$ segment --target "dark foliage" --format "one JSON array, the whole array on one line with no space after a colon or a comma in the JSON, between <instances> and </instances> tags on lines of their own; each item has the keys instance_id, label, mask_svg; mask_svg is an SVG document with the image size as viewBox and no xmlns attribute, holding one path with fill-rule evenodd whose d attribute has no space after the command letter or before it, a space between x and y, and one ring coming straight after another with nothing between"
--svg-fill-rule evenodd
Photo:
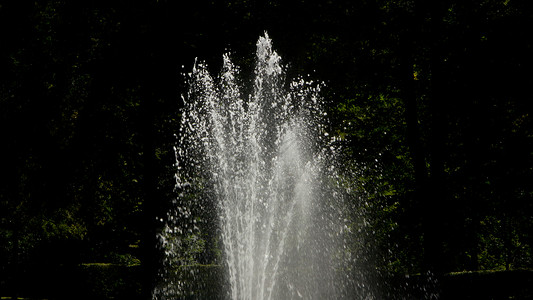
<instances>
[{"instance_id":1,"label":"dark foliage","mask_svg":"<svg viewBox=\"0 0 533 300\"><path fill-rule=\"evenodd\" d=\"M189 72L196 56L217 69L226 50L236 53L237 65L252 66L256 38L267 30L292 74L307 74L326 83L324 95L331 121L331 132L345 140L349 165L368 166L357 183L367 196L374 215L372 227L379 252L376 263L385 273L422 273L429 269L438 274L467 270L532 268L533 222L533 57L533 5L524 0L356 1L245 1L174 1L166 0L124 1L8 0L0 3L0 282L13 293L24 295L23 278L33 272L91 262L105 262L125 265L142 263L145 292L149 293L158 258L155 249L156 216L163 216L173 197L173 143L179 120L180 96L185 90L182 72Z\"/></svg>"}]
</instances>

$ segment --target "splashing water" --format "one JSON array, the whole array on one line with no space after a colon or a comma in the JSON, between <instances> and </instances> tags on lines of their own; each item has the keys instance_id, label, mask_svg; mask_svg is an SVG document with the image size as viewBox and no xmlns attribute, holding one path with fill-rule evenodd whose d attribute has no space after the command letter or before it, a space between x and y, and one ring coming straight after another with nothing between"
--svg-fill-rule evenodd
<instances>
[{"instance_id":1,"label":"splashing water","mask_svg":"<svg viewBox=\"0 0 533 300\"><path fill-rule=\"evenodd\" d=\"M346 248L346 235L350 228L346 225L344 200L334 165L335 153L334 141L325 130L325 116L319 94L321 85L300 78L286 85L284 67L278 54L273 49L267 33L257 41L256 63L253 82L248 95L240 80L239 68L232 63L229 54L224 55L222 71L218 77L212 78L205 63L196 63L190 76L189 91L184 100L185 104L176 152L177 162L176 189L179 194L175 204L177 208L169 213L164 233L160 237L167 259L166 273L188 264L187 258L179 253L191 248L191 237L201 236L201 224L210 217L197 217L193 211L203 211L218 222L227 291L220 298L243 299L335 299L346 297L346 278L351 276L343 272L350 253ZM184 281L166 279L166 289L181 290ZM178 266L168 267L180 255ZM172 234L180 237L171 239Z\"/></svg>"}]
</instances>

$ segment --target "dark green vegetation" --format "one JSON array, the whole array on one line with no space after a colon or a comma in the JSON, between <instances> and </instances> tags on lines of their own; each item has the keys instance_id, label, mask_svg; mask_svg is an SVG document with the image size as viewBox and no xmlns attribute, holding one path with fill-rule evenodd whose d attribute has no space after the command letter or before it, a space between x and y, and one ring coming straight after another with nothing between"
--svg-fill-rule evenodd
<instances>
[{"instance_id":1,"label":"dark green vegetation","mask_svg":"<svg viewBox=\"0 0 533 300\"><path fill-rule=\"evenodd\" d=\"M257 37L267 30L284 61L290 63L290 74L309 74L314 79L326 82L324 94L331 118L331 132L345 139L347 159L366 169L356 183L368 196L367 210L372 212L370 233L378 249L375 262L387 274L423 274L429 269L438 275L458 271L531 269L533 265L533 29L533 2L526 0L355 1L351 0L327 1L172 1L168 0L124 1L8 0L0 2L0 292L23 296L54 297L61 287L43 283L48 271L67 281L64 274L77 274L80 282L92 277L82 263L111 263L122 270L123 282L129 282L128 266L140 264L135 281L120 297L149 294L158 258L155 248L156 216L163 216L173 197L173 148L179 120L180 95L186 91L180 73L191 70L196 55L217 70L226 48L233 51L237 65L251 65ZM211 263L214 255L205 255L198 263ZM103 286L98 297L110 297ZM42 287L41 296L33 287ZM124 287L117 283L114 292Z\"/></svg>"}]
</instances>

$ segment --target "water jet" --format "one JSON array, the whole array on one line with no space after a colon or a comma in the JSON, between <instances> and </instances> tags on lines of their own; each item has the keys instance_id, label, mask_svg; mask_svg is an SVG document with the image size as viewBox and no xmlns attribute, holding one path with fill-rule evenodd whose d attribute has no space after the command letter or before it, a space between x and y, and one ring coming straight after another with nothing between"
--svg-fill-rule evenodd
<instances>
[{"instance_id":1,"label":"water jet","mask_svg":"<svg viewBox=\"0 0 533 300\"><path fill-rule=\"evenodd\" d=\"M186 277L198 281L198 270L190 266L198 263L190 249L206 250L194 243L205 237L207 227L217 236L214 243L222 251L219 259L222 291L217 297L224 299L339 299L352 297L356 285L368 296L372 295L357 270L358 254L347 246L353 234L353 200L338 171L338 140L327 132L327 118L319 92L323 85L303 78L287 80L281 58L273 49L271 40L266 32L257 42L256 63L252 80L247 81L241 77L239 66L234 65L229 54L224 54L222 70L218 76L211 76L206 63L196 62L188 78L189 91L183 97L184 104L176 149L176 197L173 209L166 215L164 230L160 235L161 247L165 252L165 262L161 272L162 284L153 292L156 299L192 298L199 295L187 290L189 283L177 274L189 273Z\"/></svg>"}]
</instances>

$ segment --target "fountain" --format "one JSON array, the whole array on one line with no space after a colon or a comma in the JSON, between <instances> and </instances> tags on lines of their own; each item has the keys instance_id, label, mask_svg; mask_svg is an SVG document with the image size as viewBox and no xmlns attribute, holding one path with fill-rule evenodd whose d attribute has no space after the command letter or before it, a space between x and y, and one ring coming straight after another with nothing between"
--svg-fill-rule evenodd
<instances>
[{"instance_id":1,"label":"fountain","mask_svg":"<svg viewBox=\"0 0 533 300\"><path fill-rule=\"evenodd\" d=\"M211 76L205 63L196 62L192 72L188 75L189 91L184 97L184 107L176 151L176 189L178 196L164 221L166 229L160 234L161 246L165 253L164 267L161 273L162 283L154 293L154 299L199 298L198 292L187 291L191 281L198 283L201 273L197 256L206 249L205 240L210 239L222 251L218 262L222 267L219 283L208 282L194 288L202 290L218 284L224 286L218 297L222 299L339 299L352 297L354 288L366 286L360 276L355 276L359 257L349 245L355 221L347 216L354 213L346 200L350 190L344 187L335 162L338 140L330 136L326 129L326 116L319 93L322 85L300 78L286 82L285 69L280 57L272 48L271 40L266 32L257 42L256 63L253 79L249 84L243 84L239 68L233 64L229 54L224 55L222 71L218 77ZM372 298L370 290L366 290L364 298ZM208 231L218 237L206 237Z\"/></svg>"}]
</instances>

